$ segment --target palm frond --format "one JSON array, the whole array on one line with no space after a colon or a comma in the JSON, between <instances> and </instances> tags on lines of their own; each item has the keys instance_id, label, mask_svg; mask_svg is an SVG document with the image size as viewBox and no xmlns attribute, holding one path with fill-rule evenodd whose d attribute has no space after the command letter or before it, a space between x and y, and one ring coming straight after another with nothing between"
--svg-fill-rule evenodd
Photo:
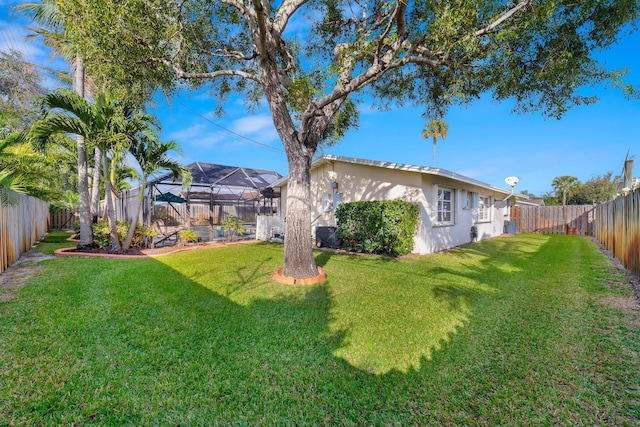
<instances>
[{"instance_id":1,"label":"palm frond","mask_svg":"<svg viewBox=\"0 0 640 427\"><path fill-rule=\"evenodd\" d=\"M53 113L36 122L29 131L28 138L37 149L43 150L50 141L50 138L57 134L68 134L81 135L85 137L89 137L89 131L81 120L75 117L60 113Z\"/></svg>"},{"instance_id":2,"label":"palm frond","mask_svg":"<svg viewBox=\"0 0 640 427\"><path fill-rule=\"evenodd\" d=\"M58 7L57 2L48 1L44 1L40 3L26 3L15 6L16 10L32 16L35 21L42 25L47 26L60 31L64 30L64 20Z\"/></svg>"},{"instance_id":3,"label":"palm frond","mask_svg":"<svg viewBox=\"0 0 640 427\"><path fill-rule=\"evenodd\" d=\"M26 192L23 182L17 177L15 175L13 171L8 169L0 170L0 203L4 206L16 205L20 200L21 194Z\"/></svg>"},{"instance_id":4,"label":"palm frond","mask_svg":"<svg viewBox=\"0 0 640 427\"><path fill-rule=\"evenodd\" d=\"M0 153L2 153L6 148L20 144L24 143L26 140L26 132L13 132L3 137L5 138L0 139Z\"/></svg>"},{"instance_id":5,"label":"palm frond","mask_svg":"<svg viewBox=\"0 0 640 427\"><path fill-rule=\"evenodd\" d=\"M74 115L79 119L86 124L94 123L96 116L94 109L90 103L82 97L70 89L58 89L45 96L42 104L50 109L60 109L70 114Z\"/></svg>"}]
</instances>

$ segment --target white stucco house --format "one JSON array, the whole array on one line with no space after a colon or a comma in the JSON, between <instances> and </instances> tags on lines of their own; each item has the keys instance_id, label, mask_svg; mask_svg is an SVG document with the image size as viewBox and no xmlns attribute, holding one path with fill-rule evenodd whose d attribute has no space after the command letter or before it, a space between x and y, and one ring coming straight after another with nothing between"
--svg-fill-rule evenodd
<instances>
[{"instance_id":1,"label":"white stucco house","mask_svg":"<svg viewBox=\"0 0 640 427\"><path fill-rule=\"evenodd\" d=\"M416 233L413 253L428 254L444 250L471 242L471 226L477 227L477 241L503 235L504 223L508 218L508 207L513 205L515 198L513 192L444 169L329 155L324 155L312 163L311 178L311 198L312 226L336 226L335 209L339 203L366 200L402 200L420 205L420 216L419 227ZM286 221L287 176L271 186L280 188L282 195L282 214Z\"/></svg>"}]
</instances>

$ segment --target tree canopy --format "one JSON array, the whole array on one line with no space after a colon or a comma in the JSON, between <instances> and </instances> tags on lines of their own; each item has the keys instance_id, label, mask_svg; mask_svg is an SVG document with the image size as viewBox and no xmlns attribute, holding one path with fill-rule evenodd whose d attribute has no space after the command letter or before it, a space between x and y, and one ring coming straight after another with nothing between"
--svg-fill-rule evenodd
<instances>
[{"instance_id":1,"label":"tree canopy","mask_svg":"<svg viewBox=\"0 0 640 427\"><path fill-rule=\"evenodd\" d=\"M560 176L555 178L552 182L552 186L555 190L557 199L562 201L562 205L565 206L567 203L567 198L570 197L577 192L581 185L581 183L576 177L570 176Z\"/></svg>"},{"instance_id":2,"label":"tree canopy","mask_svg":"<svg viewBox=\"0 0 640 427\"><path fill-rule=\"evenodd\" d=\"M285 255L285 274L305 278L317 273L311 250L309 205L310 160L322 142L334 142L350 128L357 125L357 103L365 98L383 108L408 102L423 105L428 118L443 117L451 104L468 103L487 91L497 100L513 99L516 112L540 111L550 117L560 117L572 106L594 103L596 99L580 90L585 86L607 82L633 96L635 90L621 81L623 71L607 70L594 57L594 53L615 43L620 31L635 31L640 5L636 0L569 1L563 0L478 1L413 1L283 0L279 2L235 0L206 1L202 0L69 0L59 5L73 31L71 35L91 70L115 80L174 90L181 80L198 86L208 82L214 95L212 110L221 108L226 94L241 94L249 104L265 98L289 160L289 169Z\"/></svg>"},{"instance_id":3,"label":"tree canopy","mask_svg":"<svg viewBox=\"0 0 640 427\"><path fill-rule=\"evenodd\" d=\"M39 112L37 104L38 98L45 95L46 91L41 84L42 77L35 66L25 61L21 53L14 50L0 52L0 123L3 133L14 131L23 131L38 116Z\"/></svg>"},{"instance_id":4,"label":"tree canopy","mask_svg":"<svg viewBox=\"0 0 640 427\"><path fill-rule=\"evenodd\" d=\"M577 205L602 203L611 200L615 197L620 185L620 179L613 176L611 172L605 173L607 174L594 176L589 180L579 186L579 187L568 200L568 204L572 204Z\"/></svg>"},{"instance_id":5,"label":"tree canopy","mask_svg":"<svg viewBox=\"0 0 640 427\"><path fill-rule=\"evenodd\" d=\"M0 174L2 178L0 185L5 190L13 183L12 188L54 203L61 198L63 190L75 188L75 181L67 164L73 159L68 149L68 138L64 137L59 138L59 146L46 152L38 152L25 140L24 133L34 121L41 117L40 101L46 92L41 83L43 77L37 68L25 60L20 52L12 50L0 53ZM2 197L5 202L10 200L6 197Z\"/></svg>"}]
</instances>

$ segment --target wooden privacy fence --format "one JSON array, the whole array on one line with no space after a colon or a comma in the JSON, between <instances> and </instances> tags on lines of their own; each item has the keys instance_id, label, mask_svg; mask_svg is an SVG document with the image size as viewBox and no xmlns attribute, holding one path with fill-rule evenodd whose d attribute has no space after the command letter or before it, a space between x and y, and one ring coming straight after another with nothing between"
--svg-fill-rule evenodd
<instances>
[{"instance_id":1,"label":"wooden privacy fence","mask_svg":"<svg viewBox=\"0 0 640 427\"><path fill-rule=\"evenodd\" d=\"M69 230L73 229L74 222L79 220L79 215L77 210L61 209L51 210L50 215L50 222L49 227L50 229L65 230Z\"/></svg>"},{"instance_id":2,"label":"wooden privacy fence","mask_svg":"<svg viewBox=\"0 0 640 427\"><path fill-rule=\"evenodd\" d=\"M4 271L7 267L17 260L20 255L29 250L31 246L40 240L47 233L49 218L49 204L41 200L29 196L21 195L19 204L11 206L2 206L0 203L0 272Z\"/></svg>"},{"instance_id":3,"label":"wooden privacy fence","mask_svg":"<svg viewBox=\"0 0 640 427\"><path fill-rule=\"evenodd\" d=\"M516 229L518 233L527 232L546 234L561 234L594 235L594 223L596 216L596 207L593 205L572 205L570 206L515 206L511 208L511 220L516 222Z\"/></svg>"},{"instance_id":4,"label":"wooden privacy fence","mask_svg":"<svg viewBox=\"0 0 640 427\"><path fill-rule=\"evenodd\" d=\"M630 272L640 279L640 187L625 196L618 197L611 201L598 205L597 210L597 218L595 226L595 236L615 257L619 259Z\"/></svg>"}]
</instances>

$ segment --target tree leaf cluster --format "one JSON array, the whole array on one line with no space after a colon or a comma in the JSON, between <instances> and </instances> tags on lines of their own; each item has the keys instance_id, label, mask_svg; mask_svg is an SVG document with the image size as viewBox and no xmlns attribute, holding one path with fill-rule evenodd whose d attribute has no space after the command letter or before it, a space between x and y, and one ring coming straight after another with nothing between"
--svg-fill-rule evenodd
<instances>
[{"instance_id":1,"label":"tree leaf cluster","mask_svg":"<svg viewBox=\"0 0 640 427\"><path fill-rule=\"evenodd\" d=\"M610 172L603 175L596 175L584 183L572 176L566 176L556 177L553 181L552 185L555 190L555 194L544 197L546 205L562 204L565 196L567 205L581 205L602 203L611 200L615 198L620 186L620 178L615 176ZM532 194L530 197L535 198Z\"/></svg>"},{"instance_id":2,"label":"tree leaf cluster","mask_svg":"<svg viewBox=\"0 0 640 427\"><path fill-rule=\"evenodd\" d=\"M576 205L587 204L596 204L605 202L615 198L620 186L620 180L610 172L606 173L607 174L594 176L589 180L582 184L569 199L568 203Z\"/></svg>"},{"instance_id":3,"label":"tree leaf cluster","mask_svg":"<svg viewBox=\"0 0 640 427\"><path fill-rule=\"evenodd\" d=\"M36 67L24 60L22 53L11 50L0 53L0 169L3 173L3 185L6 191L19 191L49 201L54 201L61 197L64 190L75 188L76 184L73 167L68 166L73 160L69 139L65 136L60 136L56 147L46 151L38 151L31 146L25 136L29 127L43 115L39 107L42 98L46 92L41 83L43 77ZM4 202L10 201L6 196Z\"/></svg>"},{"instance_id":4,"label":"tree leaf cluster","mask_svg":"<svg viewBox=\"0 0 640 427\"><path fill-rule=\"evenodd\" d=\"M41 84L42 77L35 66L25 61L21 53L14 50L0 51L0 117L3 134L13 131L21 131L27 128L38 116L37 100L47 92Z\"/></svg>"},{"instance_id":5,"label":"tree leaf cluster","mask_svg":"<svg viewBox=\"0 0 640 427\"><path fill-rule=\"evenodd\" d=\"M261 55L270 55L277 64L277 73L292 116L374 67L379 67L374 77L347 92L371 95L380 108L407 102L424 105L427 117L442 117L450 104L469 102L489 90L497 100L513 99L516 112L542 111L548 117L561 117L570 107L596 102L595 96L583 94L578 88L609 80L630 94L634 89L620 80L625 70L607 70L593 58L593 51L609 47L623 30L635 29L639 6L636 1L521 1L517 3L419 0L415 2L369 1L354 4L340 0L286 1L273 5L262 2L155 1L75 0L64 3L63 10L77 28L76 41L94 68L116 81L136 82L173 91L181 77L198 86L208 81L221 100L229 93L261 94ZM284 8L295 8L289 19L295 30L269 34ZM261 53L261 44L271 37L275 38L273 50ZM517 12L496 24L513 7L519 8ZM260 28L260 12L265 14L265 29ZM342 125L353 126L355 121L341 121ZM323 78L309 80L316 73Z\"/></svg>"}]
</instances>

